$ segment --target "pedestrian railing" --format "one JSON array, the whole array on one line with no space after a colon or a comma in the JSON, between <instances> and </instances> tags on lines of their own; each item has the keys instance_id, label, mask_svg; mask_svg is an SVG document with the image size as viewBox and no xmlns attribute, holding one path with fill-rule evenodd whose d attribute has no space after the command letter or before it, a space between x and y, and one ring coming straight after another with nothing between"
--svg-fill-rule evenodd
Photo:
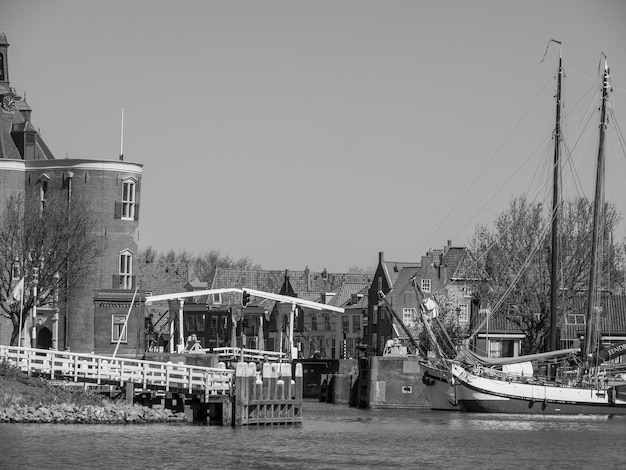
<instances>
[{"instance_id":1,"label":"pedestrian railing","mask_svg":"<svg viewBox=\"0 0 626 470\"><path fill-rule=\"evenodd\" d=\"M244 348L234 347L217 347L219 348L203 349L204 352L209 353L217 354L220 359L225 359L232 358L239 359L243 356L243 360L246 362L277 362L286 358L286 354L279 352Z\"/></svg>"},{"instance_id":2,"label":"pedestrian railing","mask_svg":"<svg viewBox=\"0 0 626 470\"><path fill-rule=\"evenodd\" d=\"M234 371L221 367L215 368L187 365L182 362L178 364L87 354L0 345L0 361L6 361L14 364L26 373L33 375L43 375L52 379L63 379L78 382L87 382L99 384L120 384L133 383L146 389L161 389L167 391L201 392L207 395L231 393Z\"/></svg>"}]
</instances>

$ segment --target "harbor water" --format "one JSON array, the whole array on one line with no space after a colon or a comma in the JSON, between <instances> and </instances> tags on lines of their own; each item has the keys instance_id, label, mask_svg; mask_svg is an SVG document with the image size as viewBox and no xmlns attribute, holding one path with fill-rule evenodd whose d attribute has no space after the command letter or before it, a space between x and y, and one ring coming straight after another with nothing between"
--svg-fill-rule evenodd
<instances>
[{"instance_id":1,"label":"harbor water","mask_svg":"<svg viewBox=\"0 0 626 470\"><path fill-rule=\"evenodd\" d=\"M538 469L611 469L626 468L626 417L497 415L423 410L365 410L307 400L304 404L304 424L296 426L228 427L184 424L112 425L0 424L0 469L186 469L314 469L461 468L492 469L527 468Z\"/></svg>"}]
</instances>

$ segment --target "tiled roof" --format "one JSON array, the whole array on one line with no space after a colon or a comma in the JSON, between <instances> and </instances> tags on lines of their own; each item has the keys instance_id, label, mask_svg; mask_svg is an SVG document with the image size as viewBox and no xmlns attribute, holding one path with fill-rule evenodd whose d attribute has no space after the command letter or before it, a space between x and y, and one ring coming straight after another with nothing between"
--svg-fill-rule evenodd
<instances>
[{"instance_id":1,"label":"tiled roof","mask_svg":"<svg viewBox=\"0 0 626 470\"><path fill-rule=\"evenodd\" d=\"M372 279L372 274L352 273L327 273L315 272L307 270L301 271L255 270L229 268L218 268L213 274L209 282L211 288L238 287L244 287L278 293L287 275L291 284L298 297L304 298L308 295L318 296L324 292L335 292L343 283L370 283Z\"/></svg>"},{"instance_id":2,"label":"tiled roof","mask_svg":"<svg viewBox=\"0 0 626 470\"><path fill-rule=\"evenodd\" d=\"M328 304L335 306L342 307L351 301L353 294L357 294L361 293L365 296L370 284L368 283L343 283L340 287L336 293Z\"/></svg>"},{"instance_id":3,"label":"tiled roof","mask_svg":"<svg viewBox=\"0 0 626 470\"><path fill-rule=\"evenodd\" d=\"M485 275L477 264L475 259L471 252L466 247L450 247L444 257L444 262L447 266L451 279L485 279Z\"/></svg>"},{"instance_id":4,"label":"tiled roof","mask_svg":"<svg viewBox=\"0 0 626 470\"><path fill-rule=\"evenodd\" d=\"M401 271L405 268L417 268L421 267L421 263L413 262L382 261L382 266L385 271L386 276L390 283L390 286L394 287L397 279Z\"/></svg>"},{"instance_id":5,"label":"tiled roof","mask_svg":"<svg viewBox=\"0 0 626 470\"><path fill-rule=\"evenodd\" d=\"M151 291L155 295L167 294L175 292L184 292L187 281L188 272L186 263L166 263L157 262L153 263L139 263L136 268L140 284L143 290Z\"/></svg>"},{"instance_id":6,"label":"tiled roof","mask_svg":"<svg viewBox=\"0 0 626 470\"><path fill-rule=\"evenodd\" d=\"M602 335L607 336L611 335L620 336L626 336L626 295L618 294L604 293L602 297L602 306L600 314L598 327ZM566 339L577 339L580 335L585 333L585 324L569 324L563 321L561 329L561 338ZM576 297L572 300L573 304L571 308L567 310L566 314L574 314L585 315L587 299L586 295L581 295Z\"/></svg>"},{"instance_id":7,"label":"tiled roof","mask_svg":"<svg viewBox=\"0 0 626 470\"><path fill-rule=\"evenodd\" d=\"M522 330L520 328L515 322L505 315L498 315L497 313L491 317L487 324L483 325L479 332L482 333L488 332L493 333L510 333L521 334ZM483 323L489 313L485 310L481 310L478 312L472 314L470 330L472 330Z\"/></svg>"},{"instance_id":8,"label":"tiled roof","mask_svg":"<svg viewBox=\"0 0 626 470\"><path fill-rule=\"evenodd\" d=\"M292 287L298 298L313 301L320 301L323 293L338 293L343 284L360 284L369 286L373 278L373 274L353 273L340 273L314 272L307 269L303 271L256 270L232 268L217 268L211 277L208 284L211 289L234 287L241 287L275 293L279 293L287 275Z\"/></svg>"},{"instance_id":9,"label":"tiled roof","mask_svg":"<svg viewBox=\"0 0 626 470\"><path fill-rule=\"evenodd\" d=\"M393 288L393 292L398 293L403 292L408 289L409 291L413 291L413 288L411 284L411 280L418 272L420 268L413 266L407 266L402 268L397 277Z\"/></svg>"}]
</instances>

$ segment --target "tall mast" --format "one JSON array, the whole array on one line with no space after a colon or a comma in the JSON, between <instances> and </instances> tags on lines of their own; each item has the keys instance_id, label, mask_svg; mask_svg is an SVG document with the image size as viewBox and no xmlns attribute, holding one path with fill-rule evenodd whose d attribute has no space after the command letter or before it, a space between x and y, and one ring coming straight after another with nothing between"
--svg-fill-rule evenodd
<instances>
[{"instance_id":1,"label":"tall mast","mask_svg":"<svg viewBox=\"0 0 626 470\"><path fill-rule=\"evenodd\" d=\"M603 221L605 165L604 147L605 133L607 125L607 108L609 85L609 69L605 56L604 63L601 114L599 130L599 143L597 161L595 194L594 199L593 225L590 270L586 315L585 346L585 353L588 357L592 350L594 327L594 305L595 291L598 283L596 266L600 241L600 228Z\"/></svg>"},{"instance_id":2,"label":"tall mast","mask_svg":"<svg viewBox=\"0 0 626 470\"><path fill-rule=\"evenodd\" d=\"M557 350L557 309L559 285L558 266L558 241L559 219L560 195L559 191L560 169L560 153L561 131L560 123L561 119L561 90L563 70L562 69L562 59L560 53L557 77L556 110L556 120L554 134L554 157L553 180L553 198L551 251L551 269L550 324L550 350Z\"/></svg>"}]
</instances>

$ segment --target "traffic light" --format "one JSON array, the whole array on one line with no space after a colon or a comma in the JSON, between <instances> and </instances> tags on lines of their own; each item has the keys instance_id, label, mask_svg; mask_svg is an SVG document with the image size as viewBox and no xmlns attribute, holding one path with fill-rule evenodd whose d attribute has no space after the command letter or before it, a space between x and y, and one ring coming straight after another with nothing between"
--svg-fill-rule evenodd
<instances>
[{"instance_id":1,"label":"traffic light","mask_svg":"<svg viewBox=\"0 0 626 470\"><path fill-rule=\"evenodd\" d=\"M247 307L250 301L250 294L244 290L242 293L242 301L241 303L243 308Z\"/></svg>"}]
</instances>

